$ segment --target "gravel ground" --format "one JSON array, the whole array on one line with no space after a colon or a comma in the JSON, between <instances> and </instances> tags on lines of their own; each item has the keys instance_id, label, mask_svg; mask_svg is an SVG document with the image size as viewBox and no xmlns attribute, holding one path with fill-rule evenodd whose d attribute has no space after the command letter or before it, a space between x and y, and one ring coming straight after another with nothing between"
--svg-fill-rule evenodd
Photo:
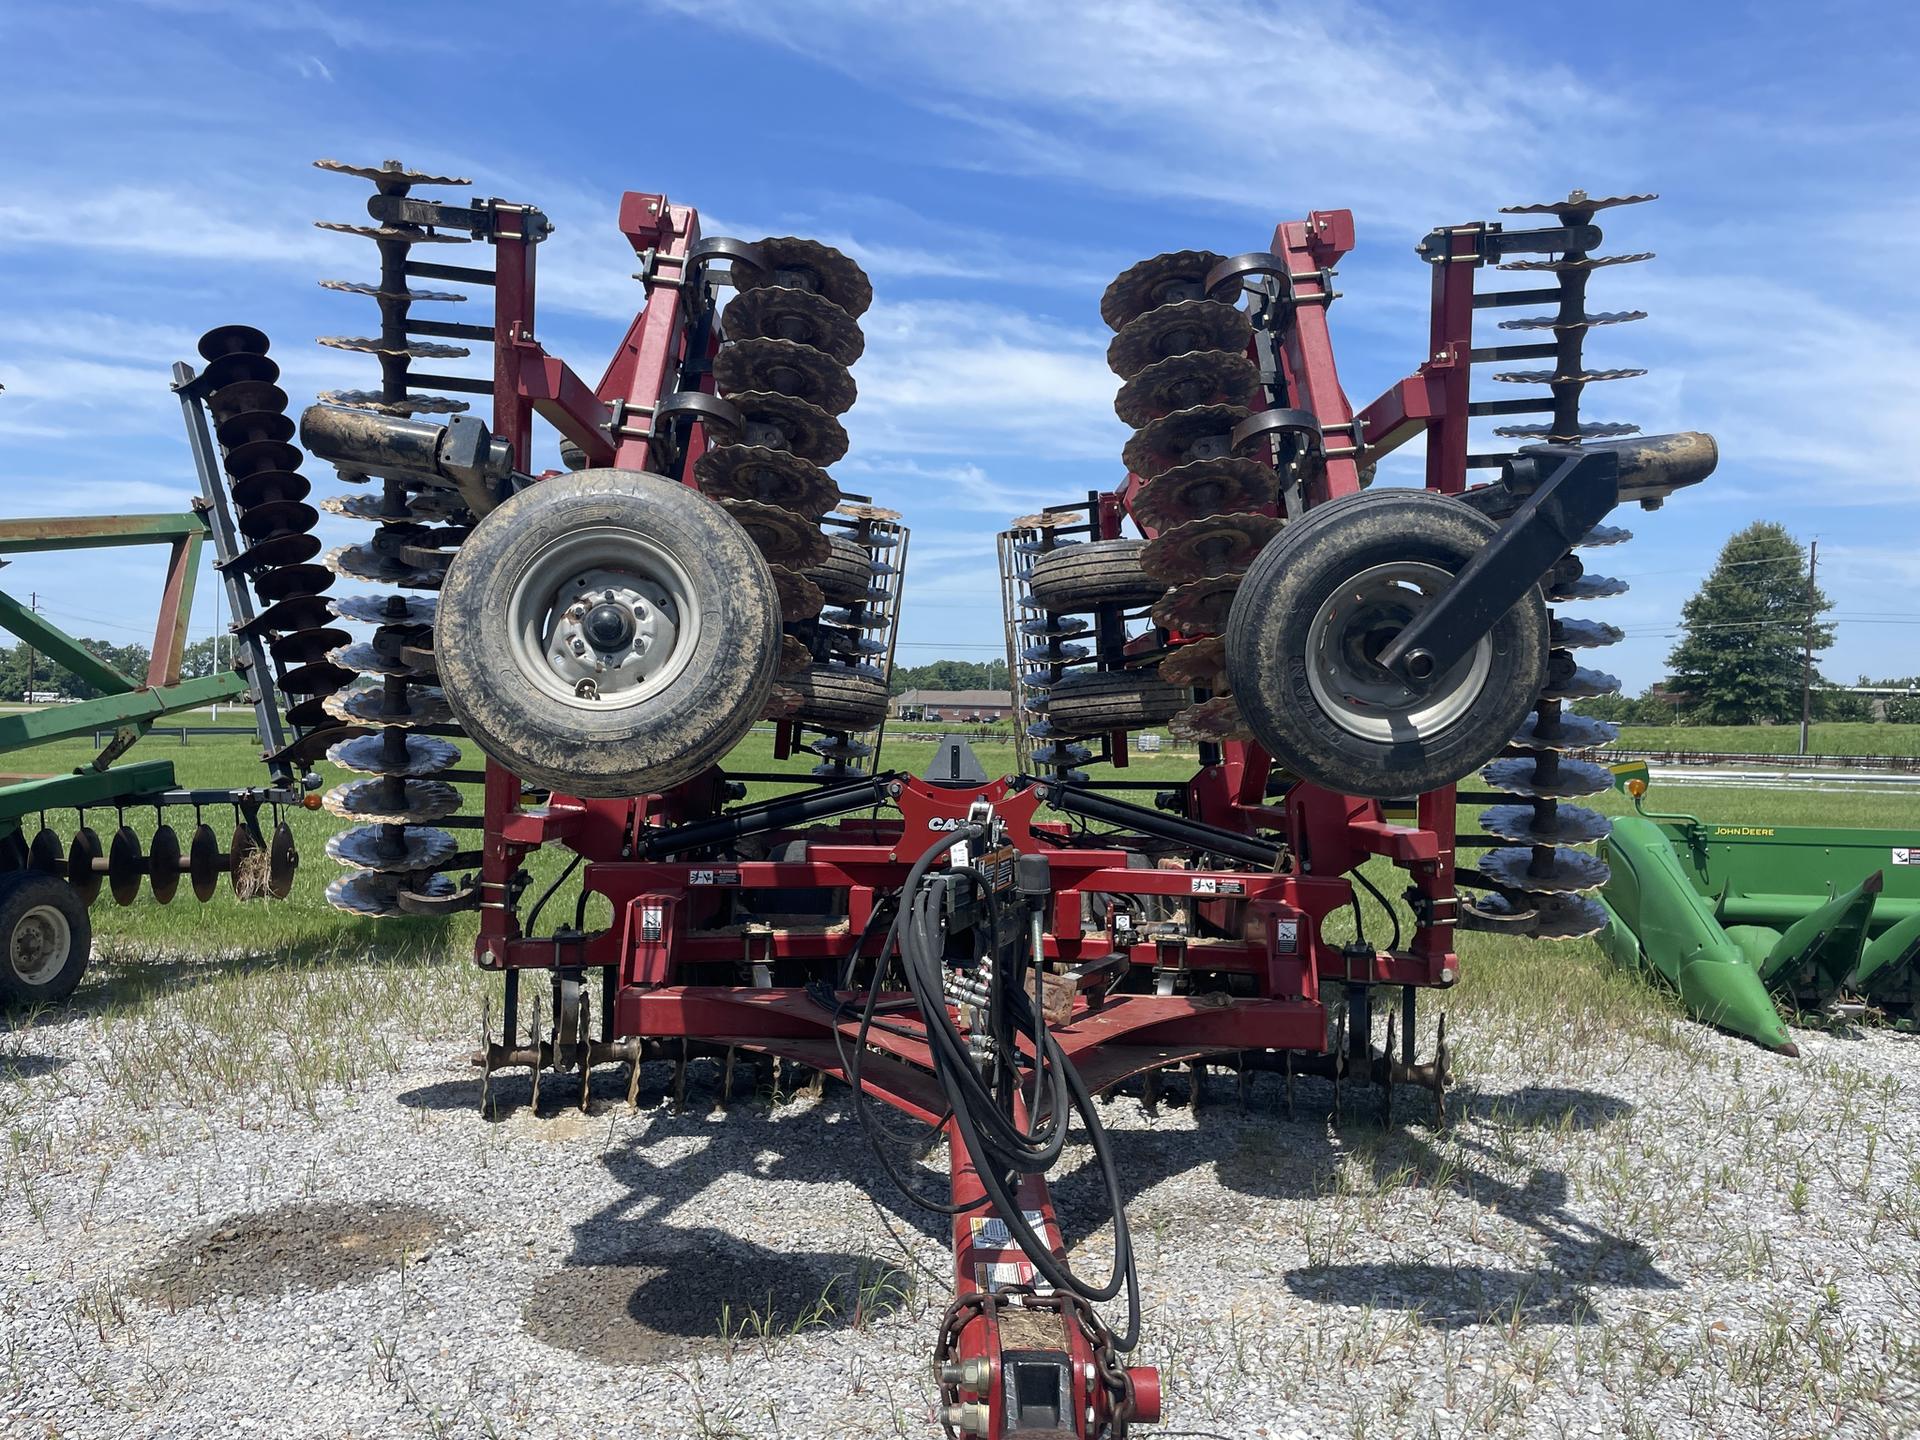
<instances>
[{"instance_id":1,"label":"gravel ground","mask_svg":"<svg viewBox=\"0 0 1920 1440\"><path fill-rule=\"evenodd\" d=\"M86 1009L0 1033L0 1112L10 1136L1 1200L1 1434L8 1436L937 1436L927 1352L950 1274L940 1218L909 1212L876 1175L842 1091L770 1105L764 1095L713 1112L713 1074L697 1066L685 1114L664 1107L665 1068L649 1069L637 1114L607 1071L585 1116L570 1078L547 1085L544 1116L482 1120L461 1034L386 1020L377 1072L285 1095L263 1075L196 1096L144 1084L143 1031L177 1050L179 1015ZM1374 1096L1349 1094L1342 1126L1328 1124L1328 1088L1302 1081L1292 1120L1270 1075L1242 1110L1232 1075L1215 1076L1197 1114L1173 1077L1154 1117L1128 1096L1111 1103L1149 1311L1142 1357L1163 1367L1169 1436L1886 1436L1920 1434L1920 1041L1884 1032L1803 1033L1797 1062L1676 1022L1629 1046L1516 1043L1497 1014L1453 1020L1462 1059L1450 1127L1431 1129L1420 1092L1401 1091L1397 1128L1379 1127ZM1055 1188L1081 1266L1105 1260L1093 1175L1078 1169ZM506 1078L504 1097L524 1102L526 1080Z\"/></svg>"}]
</instances>

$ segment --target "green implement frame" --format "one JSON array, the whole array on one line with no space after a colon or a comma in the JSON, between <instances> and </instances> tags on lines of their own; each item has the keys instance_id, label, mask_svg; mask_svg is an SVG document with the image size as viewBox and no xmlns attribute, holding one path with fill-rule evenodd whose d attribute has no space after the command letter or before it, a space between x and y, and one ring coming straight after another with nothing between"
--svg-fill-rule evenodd
<instances>
[{"instance_id":1,"label":"green implement frame","mask_svg":"<svg viewBox=\"0 0 1920 1440\"><path fill-rule=\"evenodd\" d=\"M246 677L232 672L186 680L180 678L196 575L210 525L199 511L169 514L0 520L0 555L151 544L169 547L164 590L147 674L132 676L99 658L77 639L4 590L0 590L0 627L104 694L92 699L0 715L0 757L28 746L111 728L113 736L88 765L70 774L45 776L0 775L0 841L18 833L22 817L46 809L119 803L175 788L171 761L115 768L114 763L158 718L248 693Z\"/></svg>"},{"instance_id":2,"label":"green implement frame","mask_svg":"<svg viewBox=\"0 0 1920 1440\"><path fill-rule=\"evenodd\" d=\"M1605 845L1611 876L1601 896L1611 922L1599 939L1616 964L1655 972L1676 990L1694 1016L1789 1054L1798 1053L1781 1018L1781 1008L1801 1012L1869 1006L1911 1020L1920 997L1920 832L1708 823L1686 814L1642 814L1617 820Z\"/></svg>"}]
</instances>

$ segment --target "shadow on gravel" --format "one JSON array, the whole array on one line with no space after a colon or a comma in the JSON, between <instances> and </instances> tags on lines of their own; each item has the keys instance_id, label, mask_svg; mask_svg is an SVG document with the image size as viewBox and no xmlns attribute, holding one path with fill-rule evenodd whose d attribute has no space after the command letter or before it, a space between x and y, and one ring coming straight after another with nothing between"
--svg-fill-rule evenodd
<instances>
[{"instance_id":1,"label":"shadow on gravel","mask_svg":"<svg viewBox=\"0 0 1920 1440\"><path fill-rule=\"evenodd\" d=\"M1636 1107L1621 1097L1575 1087L1529 1086L1507 1092L1487 1092L1462 1085L1448 1091L1448 1111L1457 1118L1516 1129L1589 1131L1601 1129L1633 1114Z\"/></svg>"},{"instance_id":2,"label":"shadow on gravel","mask_svg":"<svg viewBox=\"0 0 1920 1440\"><path fill-rule=\"evenodd\" d=\"M18 1083L44 1077L54 1073L72 1063L71 1057L36 1054L0 1055L0 1083Z\"/></svg>"},{"instance_id":3,"label":"shadow on gravel","mask_svg":"<svg viewBox=\"0 0 1920 1440\"><path fill-rule=\"evenodd\" d=\"M1484 1266L1451 1267L1427 1264L1386 1262L1323 1266L1293 1271L1285 1278L1290 1291L1313 1303L1408 1311L1430 1327L1450 1329L1517 1318L1529 1324L1573 1324L1592 1317L1593 1310L1585 1288L1571 1285L1549 1273L1529 1273Z\"/></svg>"}]
</instances>

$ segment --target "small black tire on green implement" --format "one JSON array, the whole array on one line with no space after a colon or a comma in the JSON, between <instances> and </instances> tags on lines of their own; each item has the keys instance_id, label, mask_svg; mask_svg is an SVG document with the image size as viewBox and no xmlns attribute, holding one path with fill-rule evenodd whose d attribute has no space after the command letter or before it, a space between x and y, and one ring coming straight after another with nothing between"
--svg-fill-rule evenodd
<instances>
[{"instance_id":1,"label":"small black tire on green implement","mask_svg":"<svg viewBox=\"0 0 1920 1440\"><path fill-rule=\"evenodd\" d=\"M1141 555L1147 542L1137 539L1117 539L1069 545L1036 557L1030 573L1030 589L1035 602L1050 612L1072 612L1104 605L1136 606L1150 604L1164 593L1166 586L1147 577L1141 565Z\"/></svg>"},{"instance_id":2,"label":"small black tire on green implement","mask_svg":"<svg viewBox=\"0 0 1920 1440\"><path fill-rule=\"evenodd\" d=\"M816 664L787 681L804 699L792 718L823 729L860 732L873 728L884 718L889 700L889 688L886 680L858 673L846 667L828 664Z\"/></svg>"},{"instance_id":3,"label":"small black tire on green implement","mask_svg":"<svg viewBox=\"0 0 1920 1440\"><path fill-rule=\"evenodd\" d=\"M606 799L660 790L690 779L716 762L746 734L767 704L780 652L781 620L774 580L760 552L723 508L694 489L653 473L591 468L530 485L485 516L453 554L439 598L434 647L442 688L459 723L487 754L523 779L571 795ZM592 608L563 642L554 627L569 601ZM595 656L632 668L585 673Z\"/></svg>"},{"instance_id":4,"label":"small black tire on green implement","mask_svg":"<svg viewBox=\"0 0 1920 1440\"><path fill-rule=\"evenodd\" d=\"M1190 692L1148 673L1133 671L1080 671L1069 673L1048 690L1045 717L1055 730L1064 735L1087 735L1136 730L1165 723L1191 700Z\"/></svg>"},{"instance_id":5,"label":"small black tire on green implement","mask_svg":"<svg viewBox=\"0 0 1920 1440\"><path fill-rule=\"evenodd\" d=\"M1494 523L1458 501L1426 490L1369 491L1320 505L1292 524L1255 559L1234 599L1224 634L1231 689L1250 728L1278 764L1305 780L1343 794L1384 798L1420 793L1453 784L1502 752L1534 706L1545 677L1550 638L1545 602L1537 585L1507 611L1461 661L1422 691L1414 691L1372 660L1382 647L1443 591L1498 530Z\"/></svg>"},{"instance_id":6,"label":"small black tire on green implement","mask_svg":"<svg viewBox=\"0 0 1920 1440\"><path fill-rule=\"evenodd\" d=\"M828 602L839 605L859 604L868 601L875 582L871 556L865 546L845 536L829 534L830 554L820 565L803 573L817 584Z\"/></svg>"},{"instance_id":7,"label":"small black tire on green implement","mask_svg":"<svg viewBox=\"0 0 1920 1440\"><path fill-rule=\"evenodd\" d=\"M91 957L91 927L87 908L74 888L61 878L35 871L21 870L0 875L0 1009L27 1009L64 1000L76 988Z\"/></svg>"}]
</instances>

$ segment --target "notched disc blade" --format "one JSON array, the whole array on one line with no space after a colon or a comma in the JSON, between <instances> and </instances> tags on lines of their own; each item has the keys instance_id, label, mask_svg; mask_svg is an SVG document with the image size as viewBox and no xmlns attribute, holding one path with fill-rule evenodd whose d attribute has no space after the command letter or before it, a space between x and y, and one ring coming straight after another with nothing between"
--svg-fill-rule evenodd
<instances>
[{"instance_id":1,"label":"notched disc blade","mask_svg":"<svg viewBox=\"0 0 1920 1440\"><path fill-rule=\"evenodd\" d=\"M423 359L441 359L464 358L471 354L470 348L463 346L416 340L397 344L389 343L378 337L317 336L317 343L325 347L360 353Z\"/></svg>"},{"instance_id":2,"label":"notched disc blade","mask_svg":"<svg viewBox=\"0 0 1920 1440\"><path fill-rule=\"evenodd\" d=\"M1587 844L1605 837L1611 830L1611 820L1593 809L1566 802L1556 802L1543 813L1532 804L1495 805L1483 808L1478 819L1482 829L1494 837L1525 845L1552 845L1565 846Z\"/></svg>"},{"instance_id":3,"label":"notched disc blade","mask_svg":"<svg viewBox=\"0 0 1920 1440\"><path fill-rule=\"evenodd\" d=\"M1625 593L1630 588L1626 582L1612 577L1584 575L1568 581L1551 585L1547 593L1549 603L1573 603L1610 598Z\"/></svg>"},{"instance_id":4,"label":"notched disc blade","mask_svg":"<svg viewBox=\"0 0 1920 1440\"><path fill-rule=\"evenodd\" d=\"M819 407L796 397L765 391L745 391L727 397L741 413L745 427L741 438L746 444L785 449L819 466L830 465L845 455L849 444L845 430L834 416Z\"/></svg>"},{"instance_id":5,"label":"notched disc blade","mask_svg":"<svg viewBox=\"0 0 1920 1440\"><path fill-rule=\"evenodd\" d=\"M1574 700L1618 693L1620 687L1618 677L1585 667L1574 666L1564 667L1555 666L1540 696L1547 700Z\"/></svg>"},{"instance_id":6,"label":"notched disc blade","mask_svg":"<svg viewBox=\"0 0 1920 1440\"><path fill-rule=\"evenodd\" d=\"M1123 459L1130 471L1148 481L1171 469L1197 461L1224 458L1231 455L1231 432L1251 413L1242 405L1200 405L1156 419L1135 433L1123 449Z\"/></svg>"},{"instance_id":7,"label":"notched disc blade","mask_svg":"<svg viewBox=\"0 0 1920 1440\"><path fill-rule=\"evenodd\" d=\"M325 753L330 762L358 773L416 778L431 776L453 767L462 754L455 745L439 737L394 729L357 736L334 744Z\"/></svg>"},{"instance_id":8,"label":"notched disc blade","mask_svg":"<svg viewBox=\"0 0 1920 1440\"><path fill-rule=\"evenodd\" d=\"M1560 752L1592 748L1610 743L1618 738L1618 726L1611 722L1562 710L1543 727L1538 711L1531 714L1511 740L1513 747Z\"/></svg>"},{"instance_id":9,"label":"notched disc blade","mask_svg":"<svg viewBox=\"0 0 1920 1440\"><path fill-rule=\"evenodd\" d=\"M1158 668L1160 678L1174 684L1220 691L1225 691L1225 642L1220 636L1210 636L1182 646L1160 662Z\"/></svg>"},{"instance_id":10,"label":"notched disc blade","mask_svg":"<svg viewBox=\"0 0 1920 1440\"><path fill-rule=\"evenodd\" d=\"M768 265L765 270L735 259L730 270L736 287L742 294L769 287L796 289L814 294L838 306L855 320L866 311L872 302L872 287L862 268L842 252L830 246L803 237L770 237L751 243Z\"/></svg>"},{"instance_id":11,"label":"notched disc blade","mask_svg":"<svg viewBox=\"0 0 1920 1440\"><path fill-rule=\"evenodd\" d=\"M1217 634L1223 630L1235 594L1240 586L1240 575L1214 576L1176 585L1154 604L1150 615L1155 624L1173 633L1194 636Z\"/></svg>"},{"instance_id":12,"label":"notched disc blade","mask_svg":"<svg viewBox=\"0 0 1920 1440\"><path fill-rule=\"evenodd\" d=\"M823 564L832 553L831 545L817 525L793 511L751 500L722 501L724 507L770 563L793 569L804 569Z\"/></svg>"},{"instance_id":13,"label":"notched disc blade","mask_svg":"<svg viewBox=\"0 0 1920 1440\"><path fill-rule=\"evenodd\" d=\"M1574 189L1566 199L1502 207L1500 213L1511 214L1552 214L1557 215L1596 211L1612 207L1649 202L1658 198L1657 192L1617 196L1591 197L1583 190Z\"/></svg>"},{"instance_id":14,"label":"notched disc blade","mask_svg":"<svg viewBox=\"0 0 1920 1440\"><path fill-rule=\"evenodd\" d=\"M1625 632L1619 627L1582 618L1553 616L1550 630L1550 645L1554 648L1572 649L1597 648L1617 643L1623 639Z\"/></svg>"},{"instance_id":15,"label":"notched disc blade","mask_svg":"<svg viewBox=\"0 0 1920 1440\"><path fill-rule=\"evenodd\" d=\"M1172 303L1205 299L1205 277L1224 257L1209 251L1186 250L1164 253L1135 263L1109 283L1099 303L1102 318L1116 333L1141 314Z\"/></svg>"},{"instance_id":16,"label":"notched disc blade","mask_svg":"<svg viewBox=\"0 0 1920 1440\"><path fill-rule=\"evenodd\" d=\"M1583 370L1557 373L1549 370L1505 372L1494 373L1492 379L1507 383L1552 385L1597 383L1643 376L1649 373L1643 368L1621 368L1602 370Z\"/></svg>"},{"instance_id":17,"label":"notched disc blade","mask_svg":"<svg viewBox=\"0 0 1920 1440\"><path fill-rule=\"evenodd\" d=\"M1586 256L1548 260L1522 261L1505 261L1497 267L1505 271L1551 272L1556 273L1586 270L1645 261L1654 258L1653 251L1609 256Z\"/></svg>"},{"instance_id":18,"label":"notched disc blade","mask_svg":"<svg viewBox=\"0 0 1920 1440\"><path fill-rule=\"evenodd\" d=\"M322 804L330 814L367 823L401 825L434 822L458 811L461 797L452 785L437 780L383 777L349 782L326 792Z\"/></svg>"},{"instance_id":19,"label":"notched disc blade","mask_svg":"<svg viewBox=\"0 0 1920 1440\"><path fill-rule=\"evenodd\" d=\"M1146 545L1141 552L1141 567L1149 578L1171 585L1212 577L1243 574L1261 550L1281 531L1282 521L1255 513L1194 520L1167 530Z\"/></svg>"},{"instance_id":20,"label":"notched disc blade","mask_svg":"<svg viewBox=\"0 0 1920 1440\"><path fill-rule=\"evenodd\" d=\"M341 619L379 625L431 625L437 611L437 598L432 596L380 595L362 595L332 597L330 603L334 614Z\"/></svg>"},{"instance_id":21,"label":"notched disc blade","mask_svg":"<svg viewBox=\"0 0 1920 1440\"><path fill-rule=\"evenodd\" d=\"M320 509L345 518L374 523L418 524L445 517L448 512L444 505L432 502L420 504L421 497L391 497L384 489L378 491L356 494L326 496L320 503Z\"/></svg>"},{"instance_id":22,"label":"notched disc blade","mask_svg":"<svg viewBox=\"0 0 1920 1440\"><path fill-rule=\"evenodd\" d=\"M1612 773L1603 766L1589 761L1564 757L1559 759L1554 773L1543 775L1543 761L1530 757L1511 757L1497 760L1485 767L1481 775L1489 788L1519 795L1565 798L1601 793L1612 787Z\"/></svg>"},{"instance_id":23,"label":"notched disc blade","mask_svg":"<svg viewBox=\"0 0 1920 1440\"><path fill-rule=\"evenodd\" d=\"M1505 330L1526 331L1550 330L1562 332L1630 322L1647 318L1647 311L1634 311L1587 313L1575 319L1563 319L1556 315L1521 317L1500 321L1498 328Z\"/></svg>"},{"instance_id":24,"label":"notched disc blade","mask_svg":"<svg viewBox=\"0 0 1920 1440\"><path fill-rule=\"evenodd\" d=\"M367 583L397 585L423 589L436 589L443 577L420 566L403 561L399 556L368 545L339 546L327 553L323 562L335 572Z\"/></svg>"},{"instance_id":25,"label":"notched disc blade","mask_svg":"<svg viewBox=\"0 0 1920 1440\"><path fill-rule=\"evenodd\" d=\"M1161 531L1191 521L1219 515L1255 511L1273 503L1278 493L1278 474L1269 466L1250 459L1228 456L1219 458L1198 460L1169 469L1145 484L1135 496L1129 510L1138 525Z\"/></svg>"},{"instance_id":26,"label":"notched disc blade","mask_svg":"<svg viewBox=\"0 0 1920 1440\"><path fill-rule=\"evenodd\" d=\"M1177 712L1169 722L1169 731L1182 738L1213 741L1230 740L1251 740L1255 737L1247 726L1236 702L1229 696L1219 696Z\"/></svg>"},{"instance_id":27,"label":"notched disc blade","mask_svg":"<svg viewBox=\"0 0 1920 1440\"><path fill-rule=\"evenodd\" d=\"M740 392L772 391L805 400L836 416L853 406L858 392L847 368L820 351L794 341L766 338L733 341L721 347L714 358L713 371L717 386L725 396Z\"/></svg>"},{"instance_id":28,"label":"notched disc blade","mask_svg":"<svg viewBox=\"0 0 1920 1440\"><path fill-rule=\"evenodd\" d=\"M1607 913L1598 901L1584 895L1542 894L1516 900L1497 894L1487 894L1461 905L1460 923L1462 929L1521 935L1544 940L1571 940L1597 933L1607 925Z\"/></svg>"},{"instance_id":29,"label":"notched disc blade","mask_svg":"<svg viewBox=\"0 0 1920 1440\"><path fill-rule=\"evenodd\" d=\"M789 287L767 286L738 294L723 310L723 331L729 341L772 337L800 343L825 353L844 367L853 365L864 351L864 337L859 326L845 310L823 297L804 290Z\"/></svg>"},{"instance_id":30,"label":"notched disc blade","mask_svg":"<svg viewBox=\"0 0 1920 1440\"><path fill-rule=\"evenodd\" d=\"M1023 635L1044 638L1060 638L1081 634L1090 628L1090 622L1081 617L1058 616L1032 619L1021 623L1019 629Z\"/></svg>"},{"instance_id":31,"label":"notched disc blade","mask_svg":"<svg viewBox=\"0 0 1920 1440\"><path fill-rule=\"evenodd\" d=\"M170 825L160 824L154 832L148 857L151 893L154 900L163 905L171 902L177 892L183 869L181 844L176 831Z\"/></svg>"},{"instance_id":32,"label":"notched disc blade","mask_svg":"<svg viewBox=\"0 0 1920 1440\"><path fill-rule=\"evenodd\" d=\"M1034 663L1065 663L1083 659L1092 653L1087 647L1075 644L1061 644L1056 647L1042 644L1025 647L1020 652L1022 659Z\"/></svg>"},{"instance_id":33,"label":"notched disc blade","mask_svg":"<svg viewBox=\"0 0 1920 1440\"><path fill-rule=\"evenodd\" d=\"M328 903L336 909L371 918L383 918L402 914L398 898L401 885L406 881L404 875L364 870L358 870L329 882L325 894Z\"/></svg>"},{"instance_id":34,"label":"notched disc blade","mask_svg":"<svg viewBox=\"0 0 1920 1440\"><path fill-rule=\"evenodd\" d=\"M116 903L122 906L131 906L138 899L141 879L147 874L147 866L138 835L129 827L123 825L117 829L110 843L108 855L107 881L109 892Z\"/></svg>"},{"instance_id":35,"label":"notched disc blade","mask_svg":"<svg viewBox=\"0 0 1920 1440\"><path fill-rule=\"evenodd\" d=\"M380 392L361 390L328 390L317 393L316 399L323 403L373 410L379 413L406 416L423 413L463 413L470 409L470 402L448 397L417 394L405 394L389 399Z\"/></svg>"},{"instance_id":36,"label":"notched disc blade","mask_svg":"<svg viewBox=\"0 0 1920 1440\"><path fill-rule=\"evenodd\" d=\"M809 619L819 615L825 603L824 593L814 581L783 566L773 565L771 569L780 606L783 623Z\"/></svg>"},{"instance_id":37,"label":"notched disc blade","mask_svg":"<svg viewBox=\"0 0 1920 1440\"><path fill-rule=\"evenodd\" d=\"M321 159L313 162L315 167L331 172L351 175L371 181L383 187L422 185L468 187L474 183L468 178L436 175L411 169L397 162L380 166L360 166L331 159Z\"/></svg>"},{"instance_id":38,"label":"notched disc blade","mask_svg":"<svg viewBox=\"0 0 1920 1440\"><path fill-rule=\"evenodd\" d=\"M1251 340L1251 325L1246 315L1233 305L1205 299L1179 302L1148 311L1128 323L1111 341L1106 356L1110 369L1123 380L1129 380L1155 362L1194 351L1216 350L1243 353Z\"/></svg>"},{"instance_id":39,"label":"notched disc blade","mask_svg":"<svg viewBox=\"0 0 1920 1440\"><path fill-rule=\"evenodd\" d=\"M465 301L468 297L463 294L406 288L397 289L383 289L378 285L334 279L323 279L317 282L322 288L387 300L403 300L409 303L420 302L449 303Z\"/></svg>"},{"instance_id":40,"label":"notched disc blade","mask_svg":"<svg viewBox=\"0 0 1920 1440\"><path fill-rule=\"evenodd\" d=\"M822 610L819 619L823 627L873 631L889 629L893 622L888 615L868 611L857 614L851 609Z\"/></svg>"},{"instance_id":41,"label":"notched disc blade","mask_svg":"<svg viewBox=\"0 0 1920 1440\"><path fill-rule=\"evenodd\" d=\"M1093 751L1084 745L1065 743L1052 743L1036 748L1030 757L1035 764L1052 768L1085 764L1093 758Z\"/></svg>"},{"instance_id":42,"label":"notched disc blade","mask_svg":"<svg viewBox=\"0 0 1920 1440\"><path fill-rule=\"evenodd\" d=\"M709 449L696 464L695 473L704 493L717 500L755 501L792 511L816 522L841 502L841 490L824 469L789 451L754 445L722 444Z\"/></svg>"},{"instance_id":43,"label":"notched disc blade","mask_svg":"<svg viewBox=\"0 0 1920 1440\"><path fill-rule=\"evenodd\" d=\"M271 834L267 853L266 892L271 898L284 899L290 893L299 862L297 847L291 827L283 820L277 824Z\"/></svg>"},{"instance_id":44,"label":"notched disc blade","mask_svg":"<svg viewBox=\"0 0 1920 1440\"><path fill-rule=\"evenodd\" d=\"M431 232L414 227L386 226L372 226L354 223L315 221L315 227L332 232L350 234L370 239L411 244L469 244L469 236L438 231Z\"/></svg>"},{"instance_id":45,"label":"notched disc blade","mask_svg":"<svg viewBox=\"0 0 1920 1440\"><path fill-rule=\"evenodd\" d=\"M439 689L409 684L399 696L389 695L385 686L363 688L327 695L325 710L335 718L351 724L415 726L441 726L452 722L452 712Z\"/></svg>"},{"instance_id":46,"label":"notched disc blade","mask_svg":"<svg viewBox=\"0 0 1920 1440\"><path fill-rule=\"evenodd\" d=\"M862 758L872 753L872 747L864 742L844 735L812 741L805 748L827 759L844 762Z\"/></svg>"},{"instance_id":47,"label":"notched disc blade","mask_svg":"<svg viewBox=\"0 0 1920 1440\"><path fill-rule=\"evenodd\" d=\"M1247 406L1258 388L1258 369L1242 354L1219 350L1191 352L1162 359L1139 372L1122 386L1115 400L1115 412L1124 423L1138 427L1179 411L1205 405Z\"/></svg>"},{"instance_id":48,"label":"notched disc blade","mask_svg":"<svg viewBox=\"0 0 1920 1440\"><path fill-rule=\"evenodd\" d=\"M451 834L443 830L421 826L397 826L365 825L334 834L326 842L326 854L338 863L359 869L389 872L406 872L435 869L450 860L457 850L457 842Z\"/></svg>"},{"instance_id":49,"label":"notched disc blade","mask_svg":"<svg viewBox=\"0 0 1920 1440\"><path fill-rule=\"evenodd\" d=\"M1578 425L1574 434L1559 433L1553 424L1515 424L1494 427L1493 433L1497 436L1561 444L1596 438L1613 438L1635 434L1641 428L1636 424L1625 422L1584 422Z\"/></svg>"}]
</instances>

